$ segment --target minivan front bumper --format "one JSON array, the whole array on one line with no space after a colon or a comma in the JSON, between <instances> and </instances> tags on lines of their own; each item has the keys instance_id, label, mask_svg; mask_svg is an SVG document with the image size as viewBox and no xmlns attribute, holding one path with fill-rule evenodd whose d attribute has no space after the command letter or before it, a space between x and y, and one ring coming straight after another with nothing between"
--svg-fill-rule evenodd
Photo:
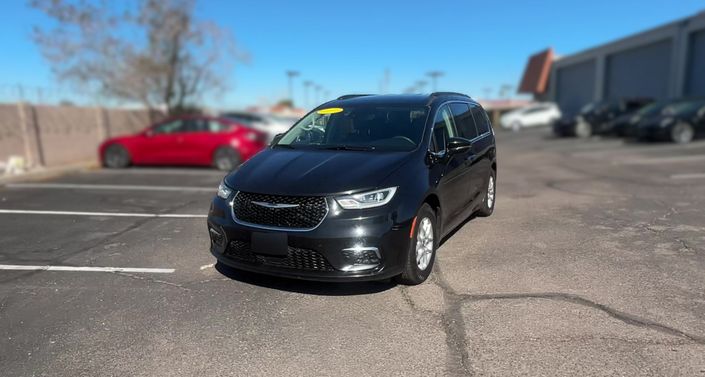
<instances>
[{"instance_id":1,"label":"minivan front bumper","mask_svg":"<svg viewBox=\"0 0 705 377\"><path fill-rule=\"evenodd\" d=\"M253 272L292 278L323 281L344 281L381 280L395 276L401 273L408 254L412 219L397 219L397 212L389 210L394 201L382 207L362 210L331 210L319 225L314 229L306 231L268 228L236 222L229 201L215 197L212 202L207 221L211 252L219 262L232 267ZM288 256L275 256L256 253L250 248L253 233L263 233L278 237L285 233L288 250ZM329 205L334 205L333 199L327 198Z\"/></svg>"}]
</instances>

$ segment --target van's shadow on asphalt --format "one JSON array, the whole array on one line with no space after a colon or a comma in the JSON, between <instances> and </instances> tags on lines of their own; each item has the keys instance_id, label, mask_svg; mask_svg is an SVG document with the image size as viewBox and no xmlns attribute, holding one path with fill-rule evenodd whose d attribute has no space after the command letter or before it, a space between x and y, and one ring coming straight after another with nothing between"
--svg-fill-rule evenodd
<instances>
[{"instance_id":1,"label":"van's shadow on asphalt","mask_svg":"<svg viewBox=\"0 0 705 377\"><path fill-rule=\"evenodd\" d=\"M257 274L245 271L235 269L221 263L216 263L215 268L218 272L231 279L244 283L266 288L313 295L330 296L346 296L372 294L379 293L394 288L397 284L390 280L363 282L342 283L309 281L276 277L262 274Z\"/></svg>"},{"instance_id":2,"label":"van's shadow on asphalt","mask_svg":"<svg viewBox=\"0 0 705 377\"><path fill-rule=\"evenodd\" d=\"M220 263L215 263L215 269L226 277L243 283L271 289L315 295L330 296L343 296L360 295L380 293L398 286L393 280L389 279L381 281L372 281L344 283L310 281L276 277L262 274L258 274L236 269ZM441 246L451 237L477 216L473 215L464 221L439 242Z\"/></svg>"}]
</instances>

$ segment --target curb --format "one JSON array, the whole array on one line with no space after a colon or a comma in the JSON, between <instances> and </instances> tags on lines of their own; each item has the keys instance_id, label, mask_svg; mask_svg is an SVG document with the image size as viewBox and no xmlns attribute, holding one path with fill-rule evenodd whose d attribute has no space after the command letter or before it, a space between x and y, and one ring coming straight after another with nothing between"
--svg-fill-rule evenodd
<instances>
[{"instance_id":1,"label":"curb","mask_svg":"<svg viewBox=\"0 0 705 377\"><path fill-rule=\"evenodd\" d=\"M74 163L57 167L43 168L37 168L22 174L12 175L0 175L0 185L20 181L39 181L54 178L69 173L90 169L95 169L100 165L95 161L86 161L84 162Z\"/></svg>"}]
</instances>

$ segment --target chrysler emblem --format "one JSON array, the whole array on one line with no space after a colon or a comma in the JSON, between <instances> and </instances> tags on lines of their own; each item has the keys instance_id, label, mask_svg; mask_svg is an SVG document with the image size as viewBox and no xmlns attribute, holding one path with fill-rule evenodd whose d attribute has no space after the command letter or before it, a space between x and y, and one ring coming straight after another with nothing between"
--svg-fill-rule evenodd
<instances>
[{"instance_id":1,"label":"chrysler emblem","mask_svg":"<svg viewBox=\"0 0 705 377\"><path fill-rule=\"evenodd\" d=\"M268 208L279 209L290 208L294 208L299 207L299 204L289 204L275 203L265 202L253 201L250 203L260 206Z\"/></svg>"}]
</instances>

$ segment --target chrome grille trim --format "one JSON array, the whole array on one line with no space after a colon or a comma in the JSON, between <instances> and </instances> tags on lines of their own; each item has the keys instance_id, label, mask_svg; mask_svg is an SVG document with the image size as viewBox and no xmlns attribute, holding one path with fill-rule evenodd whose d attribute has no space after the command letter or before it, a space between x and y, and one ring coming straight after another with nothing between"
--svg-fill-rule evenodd
<instances>
[{"instance_id":1,"label":"chrome grille trim","mask_svg":"<svg viewBox=\"0 0 705 377\"><path fill-rule=\"evenodd\" d=\"M229 203L230 211L232 218L237 224L253 228L268 230L280 231L295 232L303 232L312 231L318 228L325 220L330 212L330 208L327 197L322 196L325 206L326 211L319 222L314 227L308 228L300 228L280 227L264 225L260 224L252 223L238 219L235 213L234 206L234 202L237 197L240 193L240 191L237 191Z\"/></svg>"}]
</instances>

